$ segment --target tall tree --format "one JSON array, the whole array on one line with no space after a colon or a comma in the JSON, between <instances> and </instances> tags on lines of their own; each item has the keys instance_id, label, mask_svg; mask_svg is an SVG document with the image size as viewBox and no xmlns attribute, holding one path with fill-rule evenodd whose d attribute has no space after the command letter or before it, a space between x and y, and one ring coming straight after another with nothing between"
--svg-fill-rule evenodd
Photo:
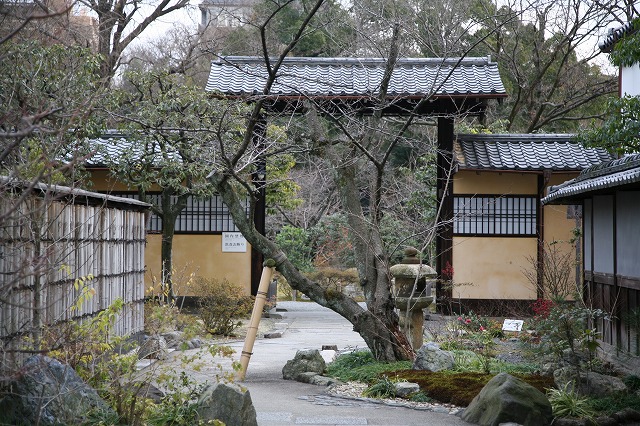
<instances>
[{"instance_id":1,"label":"tall tree","mask_svg":"<svg viewBox=\"0 0 640 426\"><path fill-rule=\"evenodd\" d=\"M504 5L500 3L483 2L481 8L476 8L474 13L480 13L490 18L484 20L480 32L492 32L473 52L477 54L488 54L497 61L510 96L498 110L496 118L505 118L507 131L534 132L540 131L563 132L573 132L593 118L601 118L606 97L616 91L616 78L606 74L592 62L600 53L595 47L594 40L603 29L608 19L608 13L595 3L578 0L562 0L558 2L537 1Z\"/></svg>"},{"instance_id":2,"label":"tall tree","mask_svg":"<svg viewBox=\"0 0 640 426\"><path fill-rule=\"evenodd\" d=\"M76 0L78 4L87 8L97 16L98 38L97 52L101 56L100 77L109 82L120 65L120 60L126 48L135 40L154 22L177 10L184 8L189 4L189 0L159 0L148 5L135 0Z\"/></svg>"},{"instance_id":3,"label":"tall tree","mask_svg":"<svg viewBox=\"0 0 640 426\"><path fill-rule=\"evenodd\" d=\"M231 151L223 146L218 146L219 157L210 179L225 202L237 226L252 246L277 263L277 267L294 289L301 291L317 302L332 309L351 321L378 359L385 360L408 359L414 354L406 338L400 329L391 294L390 259L387 246L382 237L383 221L392 173L391 160L398 147L409 142L419 145L420 132L410 133L417 116L410 113L404 118L385 117L381 112L393 102L393 96L386 91L401 48L409 39L399 18L407 19L395 10L381 16L388 18L386 34L382 22L377 26L380 30L376 37L367 39L363 32L367 52L377 52L377 56L384 58L384 77L380 83L379 93L372 94L366 101L372 103L372 114L363 116L359 110L307 100L307 113L301 126L306 130L284 145L272 140L261 131L269 100L259 95L252 98L251 111L237 151ZM248 162L259 168L259 159L278 156L285 152L304 153L319 160L316 164L326 166L327 176L339 199L339 209L345 216L357 266L367 305L366 310L346 295L329 291L300 272L273 240L259 233L246 213L243 202L248 199L252 206L258 201L256 187L248 175L241 173ZM259 28L262 57L268 68L267 80L258 93L269 94L278 76L284 59L304 36L316 12L322 5L322 0L318 0L301 21L288 44L279 43L272 45L265 30L270 22L277 15L278 9ZM435 226L431 223L423 225L424 242L433 237ZM297 118L281 116L281 121L296 122ZM427 93L423 102L431 98Z\"/></svg>"},{"instance_id":4,"label":"tall tree","mask_svg":"<svg viewBox=\"0 0 640 426\"><path fill-rule=\"evenodd\" d=\"M104 147L109 151L118 150L117 156L105 155L109 169L120 180L139 193L140 199L152 203L152 211L162 219L162 237L161 254L163 283L166 296L172 301L175 297L172 283L173 263L173 241L177 216L186 208L189 198L204 199L213 197L216 189L206 178L211 169L211 164L219 155L217 146L233 152L239 144L238 135L241 131L243 108L241 104L233 104L209 98L201 88L185 81L184 75L153 71L132 72L125 74L126 88L115 93L118 101L110 115L123 133L126 142L118 138L111 141L113 148ZM149 192L159 190L160 194L157 199L149 196Z\"/></svg>"}]
</instances>

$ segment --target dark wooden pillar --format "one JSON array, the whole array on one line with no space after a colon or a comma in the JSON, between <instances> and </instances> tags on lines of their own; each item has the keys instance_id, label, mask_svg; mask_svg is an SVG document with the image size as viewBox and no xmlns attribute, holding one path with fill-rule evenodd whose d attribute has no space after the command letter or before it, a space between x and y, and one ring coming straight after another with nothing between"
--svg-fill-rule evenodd
<instances>
[{"instance_id":1,"label":"dark wooden pillar","mask_svg":"<svg viewBox=\"0 0 640 426\"><path fill-rule=\"evenodd\" d=\"M255 228L260 234L265 235L266 212L266 159L260 155L256 162L256 168L252 175L252 180L257 192L253 219ZM255 296L257 293L262 271L263 255L252 246L251 253L251 294ZM260 151L264 145L264 139L266 131L266 121L263 117L255 126L253 136L253 145L256 150Z\"/></svg>"},{"instance_id":2,"label":"dark wooden pillar","mask_svg":"<svg viewBox=\"0 0 640 426\"><path fill-rule=\"evenodd\" d=\"M443 276L443 271L447 269L447 264L453 266L452 246L453 228L453 198L452 189L453 185L451 179L453 175L453 155L454 121L452 117L438 117L437 176L437 195L438 205L442 206L437 220L436 253L437 258L436 265L436 271L441 279L450 279L453 277ZM444 288L440 280L436 286L436 295L440 301L450 300L452 296L452 288ZM448 314L449 303L438 303L439 312Z\"/></svg>"}]
</instances>

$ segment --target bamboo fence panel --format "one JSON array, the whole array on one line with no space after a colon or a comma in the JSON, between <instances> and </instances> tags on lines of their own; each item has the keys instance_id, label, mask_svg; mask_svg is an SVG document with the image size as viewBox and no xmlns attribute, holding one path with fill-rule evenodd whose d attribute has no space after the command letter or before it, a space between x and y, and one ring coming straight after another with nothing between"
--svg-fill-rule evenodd
<instances>
[{"instance_id":1,"label":"bamboo fence panel","mask_svg":"<svg viewBox=\"0 0 640 426\"><path fill-rule=\"evenodd\" d=\"M2 344L0 371L15 368L25 357L19 350L29 349L29 339L35 327L35 312L39 312L45 327L71 321L89 321L120 297L126 305L118 317L113 331L113 335L122 336L142 331L144 318L144 283L145 207L138 204L119 201L117 205L106 204L104 195L98 194L92 199L90 193L83 193L83 197L59 197L54 194L28 197L17 206L8 201L0 206L0 217L4 218L0 226L0 340ZM79 298L83 293L82 283L96 292L92 297L86 297L78 304ZM37 289L41 300L40 307L35 306Z\"/></svg>"}]
</instances>

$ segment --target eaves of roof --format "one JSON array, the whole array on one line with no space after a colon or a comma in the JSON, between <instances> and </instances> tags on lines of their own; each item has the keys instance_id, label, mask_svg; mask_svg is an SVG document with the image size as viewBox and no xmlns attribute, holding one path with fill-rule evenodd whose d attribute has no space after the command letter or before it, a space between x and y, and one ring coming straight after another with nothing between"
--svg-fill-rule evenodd
<instances>
[{"instance_id":1,"label":"eaves of roof","mask_svg":"<svg viewBox=\"0 0 640 426\"><path fill-rule=\"evenodd\" d=\"M608 193L624 187L640 188L640 154L635 154L594 166L586 169L576 178L555 186L549 188L548 195L541 200L543 204L562 204L583 199L594 193Z\"/></svg>"},{"instance_id":2,"label":"eaves of roof","mask_svg":"<svg viewBox=\"0 0 640 426\"><path fill-rule=\"evenodd\" d=\"M212 63L206 91L218 92L226 96L255 96L301 98L310 97L350 99L372 98L378 95L385 70L386 60L381 58L320 58L290 57L285 59L279 69L274 83L268 93L264 92L268 74L263 58L234 56L222 58ZM479 98L506 98L506 91L500 77L497 64L486 58L401 58L395 65L387 92L388 98L422 98L430 96L436 98L474 97Z\"/></svg>"},{"instance_id":3,"label":"eaves of roof","mask_svg":"<svg viewBox=\"0 0 640 426\"><path fill-rule=\"evenodd\" d=\"M616 43L620 40L625 37L633 34L637 32L637 30L634 26L634 22L632 21L627 23L617 28L610 28L607 35L604 39L600 41L598 45L601 51L605 53L610 53L613 49Z\"/></svg>"},{"instance_id":4,"label":"eaves of roof","mask_svg":"<svg viewBox=\"0 0 640 426\"><path fill-rule=\"evenodd\" d=\"M6 176L0 176L0 186L9 187L9 186L21 191L29 189L34 191L36 194L43 195L48 193L55 194L56 199L64 198L72 200L76 203L85 203L91 205L96 205L117 206L131 210L146 210L152 205L138 200L110 195L106 194L88 191L82 189L59 185L49 185L42 183L37 183L33 185L29 183L16 180Z\"/></svg>"},{"instance_id":5,"label":"eaves of roof","mask_svg":"<svg viewBox=\"0 0 640 426\"><path fill-rule=\"evenodd\" d=\"M523 171L539 171L543 170L562 171L580 171L586 168L613 159L611 155L602 149L586 148L576 142L572 134L459 134L456 138L454 147L459 169L480 170Z\"/></svg>"}]
</instances>

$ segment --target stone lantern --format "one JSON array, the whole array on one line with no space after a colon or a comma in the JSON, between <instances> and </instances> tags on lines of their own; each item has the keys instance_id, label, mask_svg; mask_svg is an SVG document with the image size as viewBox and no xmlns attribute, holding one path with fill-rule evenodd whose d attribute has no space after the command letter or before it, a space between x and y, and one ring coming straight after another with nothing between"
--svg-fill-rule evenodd
<instances>
[{"instance_id":1,"label":"stone lantern","mask_svg":"<svg viewBox=\"0 0 640 426\"><path fill-rule=\"evenodd\" d=\"M423 309L427 307L433 302L434 298L431 294L431 289L435 286L437 274L435 270L429 266L421 263L417 256L418 250L412 247L407 247L404 252L405 256L401 263L391 267L390 272L395 281L394 304L400 311L400 327L407 328L411 329L409 339L415 351L422 346L424 317Z\"/></svg>"}]
</instances>

